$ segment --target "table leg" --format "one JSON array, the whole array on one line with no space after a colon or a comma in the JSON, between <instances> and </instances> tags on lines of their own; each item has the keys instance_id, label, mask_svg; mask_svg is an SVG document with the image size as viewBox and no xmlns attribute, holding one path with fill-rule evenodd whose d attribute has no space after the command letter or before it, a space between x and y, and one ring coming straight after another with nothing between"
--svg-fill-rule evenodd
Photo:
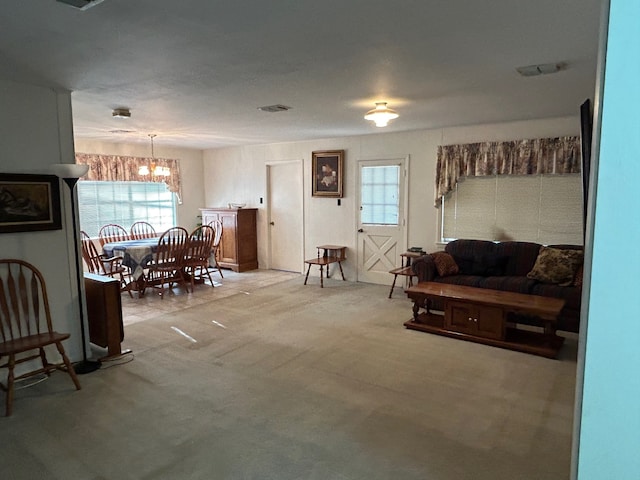
<instances>
[{"instance_id":1,"label":"table leg","mask_svg":"<svg viewBox=\"0 0 640 480\"><path fill-rule=\"evenodd\" d=\"M323 265L320 265L320 272L321 288L323 288ZM327 274L328 272L328 265L327 267Z\"/></svg>"},{"instance_id":2,"label":"table leg","mask_svg":"<svg viewBox=\"0 0 640 480\"><path fill-rule=\"evenodd\" d=\"M307 285L307 282L311 266L311 264L308 264L308 267L305 278L304 285Z\"/></svg>"},{"instance_id":3,"label":"table leg","mask_svg":"<svg viewBox=\"0 0 640 480\"><path fill-rule=\"evenodd\" d=\"M397 278L397 274L394 274L394 277L390 292L388 298L392 299L392 294L395 287L396 282Z\"/></svg>"},{"instance_id":4,"label":"table leg","mask_svg":"<svg viewBox=\"0 0 640 480\"><path fill-rule=\"evenodd\" d=\"M344 276L343 270L341 265L341 261L338 261L338 263L340 271L343 281L347 281L346 280Z\"/></svg>"}]
</instances>

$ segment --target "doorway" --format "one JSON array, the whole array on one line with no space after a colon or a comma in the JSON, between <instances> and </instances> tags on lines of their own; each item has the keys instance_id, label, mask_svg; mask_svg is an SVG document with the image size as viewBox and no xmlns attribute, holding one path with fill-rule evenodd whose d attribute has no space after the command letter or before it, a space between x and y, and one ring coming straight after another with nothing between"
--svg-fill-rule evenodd
<instances>
[{"instance_id":1,"label":"doorway","mask_svg":"<svg viewBox=\"0 0 640 480\"><path fill-rule=\"evenodd\" d=\"M268 162L266 175L267 181L267 217L268 239L268 268L273 269L301 273L303 272L303 240L304 236L303 223L303 160L294 161Z\"/></svg>"},{"instance_id":2,"label":"doorway","mask_svg":"<svg viewBox=\"0 0 640 480\"><path fill-rule=\"evenodd\" d=\"M390 280L389 271L400 264L400 254L406 251L407 238L406 229L406 192L408 157L381 160L361 160L358 164L358 196L359 206L357 210L357 281L380 284L388 284Z\"/></svg>"}]
</instances>

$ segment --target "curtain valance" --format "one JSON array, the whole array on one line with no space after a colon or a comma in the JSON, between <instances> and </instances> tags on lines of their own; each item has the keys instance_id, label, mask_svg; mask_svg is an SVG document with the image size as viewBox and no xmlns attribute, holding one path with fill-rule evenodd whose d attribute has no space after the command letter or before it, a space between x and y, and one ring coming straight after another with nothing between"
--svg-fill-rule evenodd
<instances>
[{"instance_id":1,"label":"curtain valance","mask_svg":"<svg viewBox=\"0 0 640 480\"><path fill-rule=\"evenodd\" d=\"M518 175L562 174L579 173L581 168L580 136L568 136L563 137L519 140L515 141L474 143L454 145L438 146L435 186L435 207L440 206L443 197L454 188L461 176Z\"/></svg>"},{"instance_id":2,"label":"curtain valance","mask_svg":"<svg viewBox=\"0 0 640 480\"><path fill-rule=\"evenodd\" d=\"M132 181L166 183L169 190L181 198L181 179L178 159L171 159L94 154L76 153L75 157L76 163L89 165L89 172L80 180L103 181ZM153 172L156 167L164 167L168 175L154 175ZM147 174L141 174L141 167L147 167Z\"/></svg>"}]
</instances>

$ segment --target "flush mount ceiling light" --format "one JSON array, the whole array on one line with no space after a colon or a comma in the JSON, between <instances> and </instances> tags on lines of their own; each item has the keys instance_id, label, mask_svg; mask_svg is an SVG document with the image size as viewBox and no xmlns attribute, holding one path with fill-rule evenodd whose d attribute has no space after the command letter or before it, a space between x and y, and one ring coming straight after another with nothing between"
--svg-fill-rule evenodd
<instances>
[{"instance_id":1,"label":"flush mount ceiling light","mask_svg":"<svg viewBox=\"0 0 640 480\"><path fill-rule=\"evenodd\" d=\"M528 77L529 76L535 76L545 74L549 74L556 73L566 68L567 64L563 62L557 63L551 63L535 65L530 65L521 67L517 67L516 70L520 75Z\"/></svg>"},{"instance_id":2,"label":"flush mount ceiling light","mask_svg":"<svg viewBox=\"0 0 640 480\"><path fill-rule=\"evenodd\" d=\"M116 118L120 118L124 119L129 118L131 117L131 113L129 109L127 108L117 108L112 111L112 117Z\"/></svg>"},{"instance_id":3,"label":"flush mount ceiling light","mask_svg":"<svg viewBox=\"0 0 640 480\"><path fill-rule=\"evenodd\" d=\"M398 113L387 107L387 102L376 102L376 107L365 114L364 118L367 120L373 121L377 127L383 127L387 126L389 121L395 119L399 117Z\"/></svg>"},{"instance_id":4,"label":"flush mount ceiling light","mask_svg":"<svg viewBox=\"0 0 640 480\"><path fill-rule=\"evenodd\" d=\"M257 107L258 109L259 110L270 113L276 113L290 110L292 108L290 107L285 105L279 104L275 104L277 105L271 105L267 106Z\"/></svg>"},{"instance_id":5,"label":"flush mount ceiling light","mask_svg":"<svg viewBox=\"0 0 640 480\"><path fill-rule=\"evenodd\" d=\"M78 9L84 11L97 5L104 0L56 0L60 3L63 3Z\"/></svg>"}]
</instances>

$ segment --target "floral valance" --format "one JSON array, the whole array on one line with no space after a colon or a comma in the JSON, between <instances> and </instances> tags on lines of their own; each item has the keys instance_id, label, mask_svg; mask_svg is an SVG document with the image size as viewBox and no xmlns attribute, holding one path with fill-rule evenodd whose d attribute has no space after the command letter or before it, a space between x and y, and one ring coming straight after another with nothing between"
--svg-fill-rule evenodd
<instances>
[{"instance_id":1,"label":"floral valance","mask_svg":"<svg viewBox=\"0 0 640 480\"><path fill-rule=\"evenodd\" d=\"M103 181L132 181L166 183L169 190L181 198L181 179L178 159L170 159L108 155L76 153L75 157L76 163L89 165L89 172L80 180ZM162 172L162 174L155 174L155 172Z\"/></svg>"},{"instance_id":2,"label":"floral valance","mask_svg":"<svg viewBox=\"0 0 640 480\"><path fill-rule=\"evenodd\" d=\"M576 136L497 142L488 142L442 146L438 146L435 187L435 206L439 207L444 196L454 188L460 177L469 176L558 174L579 173L581 169L580 137Z\"/></svg>"}]
</instances>

